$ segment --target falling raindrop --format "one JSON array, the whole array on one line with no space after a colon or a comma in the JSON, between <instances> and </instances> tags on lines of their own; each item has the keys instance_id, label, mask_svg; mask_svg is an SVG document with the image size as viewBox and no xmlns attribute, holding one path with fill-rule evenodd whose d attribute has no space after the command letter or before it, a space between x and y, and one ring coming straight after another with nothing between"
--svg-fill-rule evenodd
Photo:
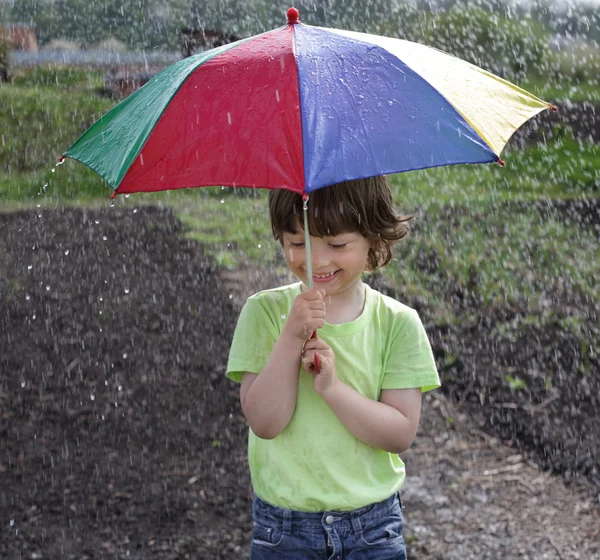
<instances>
[{"instance_id":1,"label":"falling raindrop","mask_svg":"<svg viewBox=\"0 0 600 560\"><path fill-rule=\"evenodd\" d=\"M69 251L68 249L64 251L64 255L66 256L69 255Z\"/></svg>"}]
</instances>

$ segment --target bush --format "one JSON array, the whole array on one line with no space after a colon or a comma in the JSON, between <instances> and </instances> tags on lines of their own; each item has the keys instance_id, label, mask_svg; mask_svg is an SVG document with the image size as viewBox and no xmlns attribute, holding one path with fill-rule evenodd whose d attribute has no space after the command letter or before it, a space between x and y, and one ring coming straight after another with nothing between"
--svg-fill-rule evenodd
<instances>
[{"instance_id":1,"label":"bush","mask_svg":"<svg viewBox=\"0 0 600 560\"><path fill-rule=\"evenodd\" d=\"M573 43L573 44L563 48L555 55L557 63L555 64L556 72L556 78L573 80L578 83L583 82L592 82L600 80L600 49L588 43Z\"/></svg>"},{"instance_id":2,"label":"bush","mask_svg":"<svg viewBox=\"0 0 600 560\"><path fill-rule=\"evenodd\" d=\"M549 33L541 24L525 19L518 21L505 18L479 7L456 4L451 9L428 18L424 28L424 40L429 44L439 49L454 55L501 76L515 79L531 73L542 74L547 71L550 49Z\"/></svg>"}]
</instances>

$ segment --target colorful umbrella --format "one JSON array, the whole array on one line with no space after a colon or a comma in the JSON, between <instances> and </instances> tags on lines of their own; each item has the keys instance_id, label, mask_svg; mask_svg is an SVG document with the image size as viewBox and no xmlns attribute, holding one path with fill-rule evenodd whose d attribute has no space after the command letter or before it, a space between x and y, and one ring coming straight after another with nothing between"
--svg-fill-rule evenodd
<instances>
[{"instance_id":1,"label":"colorful umbrella","mask_svg":"<svg viewBox=\"0 0 600 560\"><path fill-rule=\"evenodd\" d=\"M82 135L62 156L80 161L95 170L114 188L114 194L208 186L285 188L303 195L305 212L310 192L346 180L446 165L501 162L499 155L514 131L527 120L551 105L502 79L464 61L426 46L398 39L300 24L296 8L289 8L286 26L175 62L110 111ZM308 267L311 263L308 231L305 227ZM309 284L313 274L308 268Z\"/></svg>"}]
</instances>

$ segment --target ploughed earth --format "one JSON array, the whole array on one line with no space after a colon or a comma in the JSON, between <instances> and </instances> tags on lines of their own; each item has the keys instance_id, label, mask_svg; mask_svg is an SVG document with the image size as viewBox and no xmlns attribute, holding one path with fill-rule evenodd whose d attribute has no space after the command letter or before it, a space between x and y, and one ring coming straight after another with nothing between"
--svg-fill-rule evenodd
<instances>
[{"instance_id":1,"label":"ploughed earth","mask_svg":"<svg viewBox=\"0 0 600 560\"><path fill-rule=\"evenodd\" d=\"M0 214L0 559L191 559L246 558L250 537L252 495L246 461L247 428L240 410L237 386L224 377L228 348L240 307L250 293L285 282L271 271L246 268L233 272L216 268L197 243L183 238L184 227L168 209L146 208L49 209ZM419 310L429 332L444 381L444 388L426 395L419 436L405 456L408 474L403 493L408 554L412 559L600 558L598 399L600 395L599 357L586 353L590 374L577 373L582 347L557 328L527 325L517 339L504 340L493 328L495 321L518 316L518 310L482 311L480 323L435 327L426 301L403 301ZM532 372L526 389L510 390L505 376L516 370ZM598 206L586 208L581 227L598 227ZM465 306L476 306L458 288L455 300L457 318ZM568 305L588 305L597 323L598 304L573 298ZM534 371L554 371L551 391ZM394 293L376 274L368 280L383 291Z\"/></svg>"}]
</instances>

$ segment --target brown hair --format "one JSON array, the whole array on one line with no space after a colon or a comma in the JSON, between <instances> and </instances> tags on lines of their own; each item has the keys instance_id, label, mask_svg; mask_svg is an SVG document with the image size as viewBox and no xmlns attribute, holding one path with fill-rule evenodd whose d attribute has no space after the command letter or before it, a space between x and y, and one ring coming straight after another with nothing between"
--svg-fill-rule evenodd
<instances>
[{"instance_id":1,"label":"brown hair","mask_svg":"<svg viewBox=\"0 0 600 560\"><path fill-rule=\"evenodd\" d=\"M399 216L394 209L392 193L387 179L383 176L372 177L347 181L316 190L310 194L308 205L309 230L311 235L319 237L334 236L347 232L359 231L370 243L371 247L369 251L366 270L372 271L389 263L392 258L392 248L395 243L410 234L409 222L414 216ZM302 195L283 189L269 191L269 207L272 230L275 238L281 243L283 233L294 233L295 217L299 220L301 227L304 228Z\"/></svg>"}]
</instances>

